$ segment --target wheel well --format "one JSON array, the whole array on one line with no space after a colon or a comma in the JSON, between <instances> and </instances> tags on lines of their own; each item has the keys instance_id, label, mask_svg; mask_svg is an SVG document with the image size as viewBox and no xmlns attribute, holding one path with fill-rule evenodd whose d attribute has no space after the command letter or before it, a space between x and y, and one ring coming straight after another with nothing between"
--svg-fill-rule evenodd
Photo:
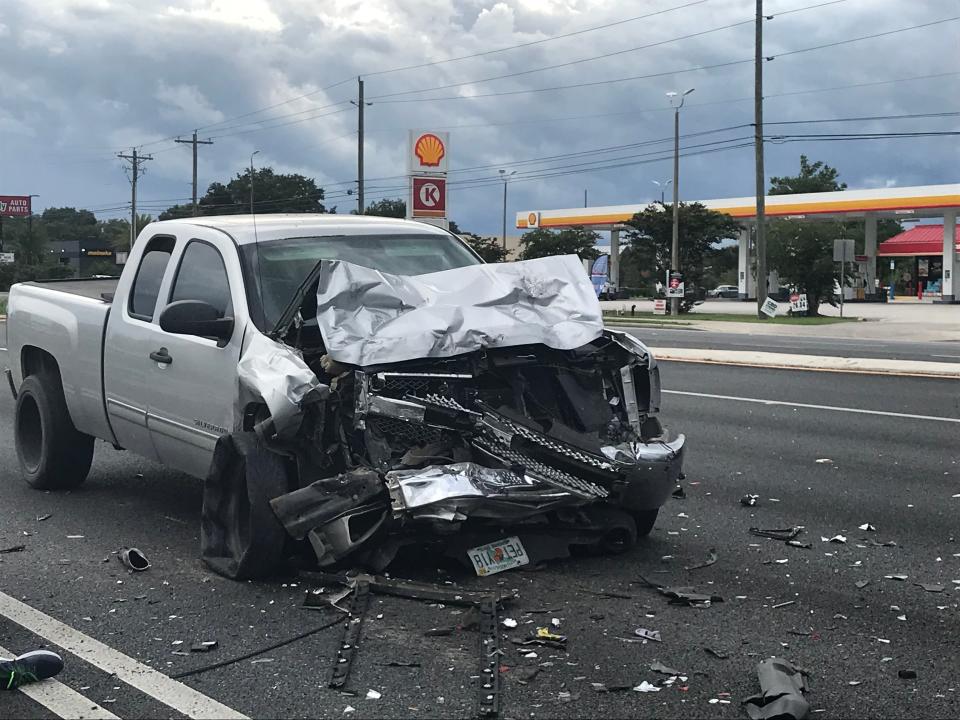
<instances>
[{"instance_id":1,"label":"wheel well","mask_svg":"<svg viewBox=\"0 0 960 720\"><path fill-rule=\"evenodd\" d=\"M60 373L59 366L53 355L46 351L34 346L23 346L21 353L21 366L23 378L42 373L49 373L55 375L58 381L60 380Z\"/></svg>"}]
</instances>

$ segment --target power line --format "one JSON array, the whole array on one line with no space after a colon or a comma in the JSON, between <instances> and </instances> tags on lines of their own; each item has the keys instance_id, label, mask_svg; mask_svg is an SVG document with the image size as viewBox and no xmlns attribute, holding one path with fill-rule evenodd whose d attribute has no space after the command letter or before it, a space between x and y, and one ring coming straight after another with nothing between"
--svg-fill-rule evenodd
<instances>
[{"instance_id":1,"label":"power line","mask_svg":"<svg viewBox=\"0 0 960 720\"><path fill-rule=\"evenodd\" d=\"M754 23L754 18L744 20L700 31L634 47L610 52L586 58L484 78L438 86L425 90L412 90L400 91L377 96L374 98L387 98L436 90L447 89L464 85L474 85L504 79L523 76L549 70L562 68L640 51L702 36L724 30ZM785 11L779 14L789 14L813 9L848 1L846 0L829 0L825 2Z\"/></svg>"},{"instance_id":2,"label":"power line","mask_svg":"<svg viewBox=\"0 0 960 720\"><path fill-rule=\"evenodd\" d=\"M388 96L375 96L371 98L383 103L400 103L474 99L539 93L560 90L584 88L666 76L739 65L753 62L753 58L743 59L641 75L637 75L541 88L529 88L521 90L501 91L470 95L460 95L425 98L392 99L380 99ZM850 38L841 41L788 51L766 58L768 62L777 57L783 57L877 38L958 20L960 15L927 23L900 28L884 32ZM444 89L449 86L440 86L435 88L425 88L411 92L426 92L431 90ZM461 83L457 85L468 85L472 83Z\"/></svg>"}]
</instances>

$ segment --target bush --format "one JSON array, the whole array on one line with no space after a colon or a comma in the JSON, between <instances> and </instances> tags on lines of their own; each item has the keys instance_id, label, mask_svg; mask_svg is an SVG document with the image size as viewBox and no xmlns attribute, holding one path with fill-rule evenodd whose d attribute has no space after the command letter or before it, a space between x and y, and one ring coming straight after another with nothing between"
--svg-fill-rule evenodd
<instances>
[{"instance_id":1,"label":"bush","mask_svg":"<svg viewBox=\"0 0 960 720\"><path fill-rule=\"evenodd\" d=\"M0 265L0 291L4 292L9 291L11 285L20 282L27 282L35 280L60 279L70 277L74 274L69 267L59 264L24 264L15 263Z\"/></svg>"}]
</instances>

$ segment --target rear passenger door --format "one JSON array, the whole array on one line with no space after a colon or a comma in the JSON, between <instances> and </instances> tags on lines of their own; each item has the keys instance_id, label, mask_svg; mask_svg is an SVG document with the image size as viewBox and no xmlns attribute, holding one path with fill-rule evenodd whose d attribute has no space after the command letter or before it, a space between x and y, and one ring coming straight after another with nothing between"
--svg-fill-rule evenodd
<instances>
[{"instance_id":1,"label":"rear passenger door","mask_svg":"<svg viewBox=\"0 0 960 720\"><path fill-rule=\"evenodd\" d=\"M246 319L246 309L238 252L232 240L219 231L197 227L186 227L189 236L180 238L168 269L169 282L162 287L157 318L167 304L182 300L204 301L216 308L220 317L234 317L233 336L222 342L206 337L168 333L155 324L149 347L144 347L165 360L152 363L147 379L150 390L148 413L148 427L160 461L197 477L206 477L217 438L234 430L235 410L238 395L237 370Z\"/></svg>"}]
</instances>

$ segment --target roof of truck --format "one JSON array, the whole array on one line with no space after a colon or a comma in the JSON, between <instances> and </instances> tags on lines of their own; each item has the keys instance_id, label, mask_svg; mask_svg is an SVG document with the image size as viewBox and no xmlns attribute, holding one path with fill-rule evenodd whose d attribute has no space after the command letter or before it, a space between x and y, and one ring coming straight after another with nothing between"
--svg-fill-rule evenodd
<instances>
[{"instance_id":1,"label":"roof of truck","mask_svg":"<svg viewBox=\"0 0 960 720\"><path fill-rule=\"evenodd\" d=\"M162 226L181 225L201 226L217 229L228 234L240 245L281 238L342 235L384 234L438 234L450 236L445 230L425 223L407 220L374 216L366 216L331 214L305 214L259 214L254 220L250 214L238 215L193 217L155 222L147 226L151 233L162 232Z\"/></svg>"}]
</instances>

